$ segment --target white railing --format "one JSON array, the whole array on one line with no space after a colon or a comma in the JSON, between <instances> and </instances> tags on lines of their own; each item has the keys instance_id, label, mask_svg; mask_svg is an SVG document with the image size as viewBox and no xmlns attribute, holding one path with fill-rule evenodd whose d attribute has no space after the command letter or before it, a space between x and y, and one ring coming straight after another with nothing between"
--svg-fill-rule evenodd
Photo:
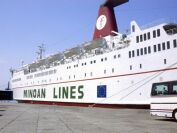
<instances>
[{"instance_id":1,"label":"white railing","mask_svg":"<svg viewBox=\"0 0 177 133\"><path fill-rule=\"evenodd\" d=\"M94 49L90 52L86 52L81 56L82 55L75 56L74 60L70 59L65 59L64 63L63 64L67 64L77 60L86 59L92 57L96 55L94 50L96 49ZM121 49L127 47L127 44L125 43L130 43L129 40L125 39L126 40L119 40L119 46L120 44L122 45L115 48L110 48L108 47L104 49L104 47L101 51L101 54L109 53L109 52ZM23 71L24 67L20 69L17 71L17 70L14 72L22 71ZM51 64L49 68L52 68L57 66L57 65L55 66ZM36 72L42 70L40 67L34 72ZM59 62L58 60L58 64L62 64L60 60ZM25 74L29 74L32 72L28 72ZM48 69L43 66L41 66L45 68L43 69Z\"/></svg>"}]
</instances>

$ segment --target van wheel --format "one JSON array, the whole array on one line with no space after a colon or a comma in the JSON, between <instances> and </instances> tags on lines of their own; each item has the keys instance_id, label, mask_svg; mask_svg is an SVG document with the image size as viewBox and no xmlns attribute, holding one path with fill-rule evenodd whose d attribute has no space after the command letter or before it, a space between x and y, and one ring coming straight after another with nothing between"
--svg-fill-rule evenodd
<instances>
[{"instance_id":1,"label":"van wheel","mask_svg":"<svg viewBox=\"0 0 177 133\"><path fill-rule=\"evenodd\" d=\"M174 119L177 121L177 110L175 110L173 114Z\"/></svg>"}]
</instances>

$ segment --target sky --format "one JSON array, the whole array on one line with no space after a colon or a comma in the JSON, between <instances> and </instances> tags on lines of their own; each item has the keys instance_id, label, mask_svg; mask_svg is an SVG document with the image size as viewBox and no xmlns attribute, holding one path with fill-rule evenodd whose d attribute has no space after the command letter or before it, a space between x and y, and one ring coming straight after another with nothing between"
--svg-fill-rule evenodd
<instances>
[{"instance_id":1,"label":"sky","mask_svg":"<svg viewBox=\"0 0 177 133\"><path fill-rule=\"evenodd\" d=\"M105 0L0 0L0 89L7 87L7 83L10 79L10 73L9 69L11 68L15 69L21 67L22 61L26 64L30 63L35 60L36 60L37 56L36 52L39 45L44 44L46 50L45 53L46 56L55 53L60 52L78 45L88 41L92 40L93 33L98 12L99 7ZM177 22L177 0L129 0L129 2L125 4L115 8L115 13L116 15L119 32L124 33L128 29L130 29L130 21L135 20L140 26L147 25L159 21L163 19L170 19Z\"/></svg>"}]
</instances>

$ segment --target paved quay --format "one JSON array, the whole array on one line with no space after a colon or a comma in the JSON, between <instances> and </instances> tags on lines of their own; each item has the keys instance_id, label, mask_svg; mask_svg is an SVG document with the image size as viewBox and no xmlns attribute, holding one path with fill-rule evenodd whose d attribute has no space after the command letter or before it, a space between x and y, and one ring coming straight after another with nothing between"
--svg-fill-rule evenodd
<instances>
[{"instance_id":1,"label":"paved quay","mask_svg":"<svg viewBox=\"0 0 177 133\"><path fill-rule=\"evenodd\" d=\"M4 103L0 102L0 133L131 133L177 133L177 124L174 120L161 118L152 118L149 114L149 110L127 109L116 109L98 108L74 107L70 107L50 105L36 105L28 104L8 103Z\"/></svg>"}]
</instances>

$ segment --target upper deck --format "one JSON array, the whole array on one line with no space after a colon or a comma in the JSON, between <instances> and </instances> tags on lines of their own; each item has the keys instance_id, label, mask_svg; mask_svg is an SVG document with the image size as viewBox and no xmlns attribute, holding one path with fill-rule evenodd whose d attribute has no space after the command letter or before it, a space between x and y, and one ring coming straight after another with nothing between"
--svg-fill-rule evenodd
<instances>
[{"instance_id":1,"label":"upper deck","mask_svg":"<svg viewBox=\"0 0 177 133\"><path fill-rule=\"evenodd\" d=\"M123 34L117 33L113 31L113 32L118 35L114 36L109 36L102 38L89 42L87 42L83 44L73 48L65 50L65 51L51 55L43 59L37 60L30 64L28 64L18 69L13 71L13 75L23 74L25 75L39 71L51 68L73 62L79 60L86 59L95 56L100 55L114 51L127 48L127 49L132 47L137 44L146 42L147 41L160 41L160 38L169 37L177 34L177 24L172 22L166 21L161 22L157 22L147 26L144 26L140 28L135 21L131 21L131 33L126 35L127 34Z\"/></svg>"}]
</instances>

